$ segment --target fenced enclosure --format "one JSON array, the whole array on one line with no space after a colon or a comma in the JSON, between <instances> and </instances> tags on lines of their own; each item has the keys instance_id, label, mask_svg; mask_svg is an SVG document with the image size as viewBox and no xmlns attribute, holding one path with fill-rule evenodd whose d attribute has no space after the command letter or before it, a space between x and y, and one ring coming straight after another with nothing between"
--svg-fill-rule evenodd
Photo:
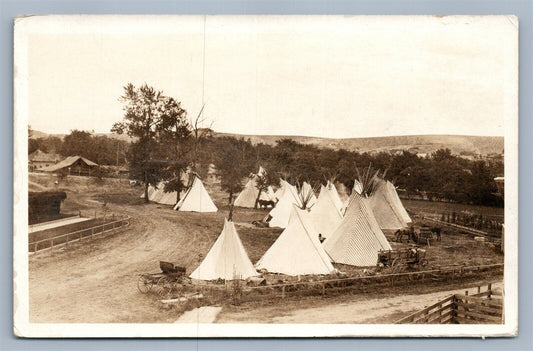
<instances>
[{"instance_id":1,"label":"fenced enclosure","mask_svg":"<svg viewBox=\"0 0 533 351\"><path fill-rule=\"evenodd\" d=\"M492 285L488 284L487 291L481 292L481 287L478 287L478 293L473 295L469 296L467 291L463 294L454 294L434 304L419 311L409 315L395 322L395 324L495 324L499 324L504 323L503 312L503 300L502 296L496 296L492 290Z\"/></svg>"},{"instance_id":2,"label":"fenced enclosure","mask_svg":"<svg viewBox=\"0 0 533 351\"><path fill-rule=\"evenodd\" d=\"M241 281L238 289L239 293L237 297L231 296L238 303L242 303L282 299L294 297L315 296L324 296L347 292L358 293L374 292L378 290L389 291L392 287L420 283L444 283L460 282L477 277L481 274L494 275L503 273L503 264L472 266L454 266L422 271L353 277L307 281L299 281L286 283L254 286L245 286ZM209 289L208 285L203 289ZM233 286L231 290L237 290Z\"/></svg>"},{"instance_id":3,"label":"fenced enclosure","mask_svg":"<svg viewBox=\"0 0 533 351\"><path fill-rule=\"evenodd\" d=\"M65 245L69 243L86 239L102 234L111 232L123 227L128 226L131 218L128 215L127 217L116 219L94 226L51 237L46 238L29 242L28 249L30 253L33 253L44 250L49 250L59 246Z\"/></svg>"}]
</instances>

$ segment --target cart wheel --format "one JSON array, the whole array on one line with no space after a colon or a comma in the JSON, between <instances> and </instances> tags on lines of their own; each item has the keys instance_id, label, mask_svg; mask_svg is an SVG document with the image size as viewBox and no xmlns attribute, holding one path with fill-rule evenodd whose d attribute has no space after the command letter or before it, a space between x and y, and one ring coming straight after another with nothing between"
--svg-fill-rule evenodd
<instances>
[{"instance_id":1,"label":"cart wheel","mask_svg":"<svg viewBox=\"0 0 533 351\"><path fill-rule=\"evenodd\" d=\"M153 285L153 281L141 275L142 276L139 276L137 283L137 287L140 292L142 293L146 293L151 290L151 289Z\"/></svg>"},{"instance_id":2,"label":"cart wheel","mask_svg":"<svg viewBox=\"0 0 533 351\"><path fill-rule=\"evenodd\" d=\"M165 297L169 295L172 290L172 283L166 278L168 277L162 277L158 280L157 285L159 289L159 294L161 297Z\"/></svg>"},{"instance_id":3,"label":"cart wheel","mask_svg":"<svg viewBox=\"0 0 533 351\"><path fill-rule=\"evenodd\" d=\"M398 257L394 259L391 265L392 271L393 273L397 273L401 272L402 268L402 260Z\"/></svg>"}]
</instances>

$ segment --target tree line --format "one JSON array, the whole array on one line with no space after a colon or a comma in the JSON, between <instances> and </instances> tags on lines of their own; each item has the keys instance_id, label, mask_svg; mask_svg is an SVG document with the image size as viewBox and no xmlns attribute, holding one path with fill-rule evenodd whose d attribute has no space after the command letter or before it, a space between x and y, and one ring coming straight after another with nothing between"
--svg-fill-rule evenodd
<instances>
[{"instance_id":1,"label":"tree line","mask_svg":"<svg viewBox=\"0 0 533 351\"><path fill-rule=\"evenodd\" d=\"M262 182L277 185L280 178L296 184L306 181L316 188L322 183L332 179L343 184L350 191L357 176L357 169L371 165L375 169L380 169L398 187L412 194L424 193L428 198L480 205L503 206L503 200L496 194L497 188L493 178L503 174L503 162L479 160L473 161L453 155L449 149L441 149L423 158L407 151L393 155L384 152L376 154L362 153L343 149L337 150L302 144L290 139L279 139L275 145L255 144L242 138L213 136L210 129L198 127L204 122L201 109L196 118L190 118L180 102L145 84L137 88L129 83L124 89L124 95L120 98L124 105L124 119L114 125L112 132L128 134L133 140L126 155L128 160L132 177L144 182L146 194L150 185L156 185L162 180L166 182L165 191L182 191L186 185L182 175L191 170L204 177L210 164L215 165L222 187L228 194L230 200L242 190L245 179L261 165L268 171ZM259 184L263 189L265 184Z\"/></svg>"},{"instance_id":2,"label":"tree line","mask_svg":"<svg viewBox=\"0 0 533 351\"><path fill-rule=\"evenodd\" d=\"M202 177L207 175L210 164L214 164L223 190L228 193L229 203L241 191L247 177L261 166L268 170L257 186L264 190L267 184L278 185L280 177L296 185L306 180L316 189L328 180L334 180L344 185L350 193L359 170L368 167L381 170L396 187L403 189L409 194L423 194L431 200L441 200L480 205L503 206L503 199L496 195L497 188L493 177L503 175L503 161L469 160L455 155L448 149L441 149L423 158L407 151L398 154L380 153L376 154L364 153L342 149L337 150L302 144L287 138L279 139L275 145L255 144L242 138L213 136L210 124L207 128L200 127L207 121L203 116L203 108L196 114L190 117L179 101L145 84L139 87L128 84L119 100L123 103L124 115L122 121L115 123L111 131L117 134L126 134L133 140L129 142L103 136L97 136L85 131L74 130L62 139L54 137L30 139L29 152L39 149L46 152L54 151L64 156L80 155L100 164L116 165L118 156L119 165L127 164L131 178L143 183L146 196L150 185L157 186L163 181L165 191L178 193L176 201L179 201L179 194L187 185L187 177L192 171Z\"/></svg>"},{"instance_id":3,"label":"tree line","mask_svg":"<svg viewBox=\"0 0 533 351\"><path fill-rule=\"evenodd\" d=\"M67 135L62 138L55 136L32 138L32 131L29 127L28 154L31 154L36 151L40 150L46 153L57 154L63 157L73 156L78 155L86 158L100 165L105 165L124 166L127 162L126 154L129 148L129 141L121 140L103 135L95 135L89 131L73 130Z\"/></svg>"}]
</instances>

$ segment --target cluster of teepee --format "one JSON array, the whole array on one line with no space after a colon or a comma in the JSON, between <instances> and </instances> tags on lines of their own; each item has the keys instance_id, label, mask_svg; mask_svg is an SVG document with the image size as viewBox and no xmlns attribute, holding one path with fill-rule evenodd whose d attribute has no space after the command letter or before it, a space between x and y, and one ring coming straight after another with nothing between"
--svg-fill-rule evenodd
<instances>
[{"instance_id":1,"label":"cluster of teepee","mask_svg":"<svg viewBox=\"0 0 533 351\"><path fill-rule=\"evenodd\" d=\"M164 183L160 182L157 187L152 186L150 185L148 189L148 197L150 201L167 205L173 205L174 210L182 211L201 212L217 212L218 210L208 193L198 175L194 173L191 176L191 180L190 185L181 197L179 202L176 205L177 196L177 192L164 192ZM144 198L144 193L139 197Z\"/></svg>"},{"instance_id":2,"label":"cluster of teepee","mask_svg":"<svg viewBox=\"0 0 533 351\"><path fill-rule=\"evenodd\" d=\"M238 207L252 208L256 207L256 200L258 200L258 195L260 200L275 201L274 191L270 185L265 193L263 190L260 195L259 195L259 191L256 185L258 178L264 175L266 171L260 166L257 174L251 174L242 192L238 196L235 200L234 205Z\"/></svg>"},{"instance_id":3,"label":"cluster of teepee","mask_svg":"<svg viewBox=\"0 0 533 351\"><path fill-rule=\"evenodd\" d=\"M222 232L199 267L191 274L191 278L206 280L223 279L227 280L242 279L257 275L257 270L265 270L269 272L289 275L330 274L336 270L331 263L338 263L359 266L372 266L376 264L379 250L390 250L391 248L382 230L389 226L403 225L411 221L392 184L385 181L377 186L371 197L362 196L356 187L344 205L332 181L321 186L319 196L315 196L312 187L306 183L299 190L283 179L275 197L279 200L276 206L269 214L271 228L275 226L285 228L278 238L254 266L250 260L239 238L233 222L225 220ZM392 217L393 225L383 224L381 216ZM319 235L327 239L322 244L319 239ZM392 211L393 215L385 211Z\"/></svg>"}]
</instances>

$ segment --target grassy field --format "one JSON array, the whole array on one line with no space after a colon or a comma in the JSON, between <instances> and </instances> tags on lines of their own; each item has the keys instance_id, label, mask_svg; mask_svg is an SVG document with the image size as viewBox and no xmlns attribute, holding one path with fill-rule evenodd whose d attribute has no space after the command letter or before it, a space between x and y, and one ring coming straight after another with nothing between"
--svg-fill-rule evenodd
<instances>
[{"instance_id":1,"label":"grassy field","mask_svg":"<svg viewBox=\"0 0 533 351\"><path fill-rule=\"evenodd\" d=\"M76 212L102 214L104 202L108 213L131 216L130 226L115 233L33 255L29 258L30 322L88 322L111 322L136 323L174 322L181 312L160 305L157 296L152 294L141 294L136 287L138 274L159 271L159 261L169 261L185 267L190 274L201 262L222 230L224 217L228 214L226 194L220 190L219 184L204 184L219 209L218 213L191 213L175 211L169 206L144 203L140 196L142 188L130 186L127 180L107 179L101 182L86 177L70 177L55 184L55 176L30 176L30 180L43 186L64 190L68 194L61 210ZM441 242L433 242L430 247L425 247L430 267L452 264L468 265L502 262L503 256L495 248L449 230L445 230ZM250 222L262 219L269 211L236 208L233 219L244 246L253 264L259 259L281 233L281 229L271 228L263 229L252 226ZM405 206L412 210L439 211L423 206L426 202L409 203ZM282 301L282 306L287 310L300 308L300 301ZM362 270L337 266L348 274L360 274ZM393 247L408 247L408 243L392 243ZM414 285L408 292L416 292L421 288ZM390 294L406 293L401 289ZM287 276L280 279L291 280ZM254 309L253 305L244 308Z\"/></svg>"},{"instance_id":2,"label":"grassy field","mask_svg":"<svg viewBox=\"0 0 533 351\"><path fill-rule=\"evenodd\" d=\"M444 213L450 213L454 212L459 213L464 212L466 213L482 215L488 217L503 219L504 215L504 208L481 206L444 202L435 202L420 200L415 200L401 199L402 202L407 209L415 213L431 216L439 217Z\"/></svg>"}]
</instances>

